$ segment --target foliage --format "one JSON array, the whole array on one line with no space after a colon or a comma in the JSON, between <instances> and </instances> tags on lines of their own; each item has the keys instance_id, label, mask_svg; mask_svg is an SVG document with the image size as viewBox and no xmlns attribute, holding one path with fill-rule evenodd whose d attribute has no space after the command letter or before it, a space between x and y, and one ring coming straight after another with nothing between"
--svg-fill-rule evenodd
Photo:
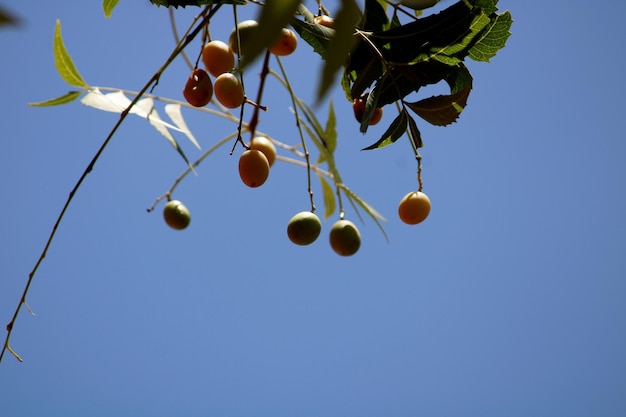
<instances>
[{"instance_id":1,"label":"foliage","mask_svg":"<svg viewBox=\"0 0 626 417\"><path fill-rule=\"evenodd\" d=\"M200 7L200 11L165 62L138 92L91 85L80 74L64 44L59 20L56 24L53 39L54 62L61 78L74 89L56 98L30 104L39 107L62 105L80 99L82 104L104 111L120 113L120 117L75 185L59 215L47 242L29 277L16 311L7 328L8 332L0 357L7 351L22 360L10 347L9 342L13 326L22 306L26 306L26 296L33 278L74 195L125 118L131 114L145 119L169 142L185 162L186 168L163 195L158 197L148 211L153 211L162 200L170 201L178 184L218 148L234 140L233 151L238 144L248 150L250 142L243 140L243 134L268 137L279 149L290 152L290 156L277 155L276 160L305 167L308 175L307 189L312 213L316 211L312 181L312 177L318 178L323 199L325 221L339 211L339 221L351 225L350 233L359 240L348 250L335 250L342 255L352 255L360 245L360 233L354 224L346 220L343 199L349 202L357 215L362 211L374 221L386 237L382 224L386 218L343 182L335 156L338 138L334 105L330 103L326 121L321 122L311 107L297 96L278 55L278 71L271 68L269 47L281 36L283 27L290 25L324 62L318 81L317 102L324 100L333 86L341 87L348 101L361 100L366 104L359 131L366 133L376 109L395 103L397 115L377 141L363 149L369 150L385 147L407 135L416 157L418 190L422 190L420 147L424 144L414 115L433 125L444 126L456 122L468 102L473 80L464 59L487 62L504 46L509 36L512 19L509 12L498 13L497 0L460 0L439 12L426 15L385 0L366 0L362 11L354 0L341 0L333 17L320 1L317 14L309 11L300 0L266 0L259 11L257 32L231 71L244 83L246 67L262 58L261 81L255 101L248 100L240 106L239 114L234 113L214 98L208 106L194 107L188 103L155 96L152 92L164 71L201 33L206 35L200 40L205 43L208 26L217 13L227 12L221 5L228 4L237 21L237 7L247 5L246 0L150 0L156 7L168 7L171 14L178 7ZM297 144L284 144L258 129L260 111L264 111L263 96L265 80L270 75L276 78L289 94L300 139ZM233 132L205 151L193 163L183 151L175 136L182 134L200 150L199 144L184 120L182 109L199 111L233 124ZM443 82L449 87L449 94L413 99L425 87ZM103 0L103 11L106 18L112 15L119 0ZM156 104L161 104L170 121L161 118ZM252 108L252 116L244 121L244 108ZM237 44L241 42L239 30L235 29ZM309 147L318 155L312 159Z\"/></svg>"}]
</instances>

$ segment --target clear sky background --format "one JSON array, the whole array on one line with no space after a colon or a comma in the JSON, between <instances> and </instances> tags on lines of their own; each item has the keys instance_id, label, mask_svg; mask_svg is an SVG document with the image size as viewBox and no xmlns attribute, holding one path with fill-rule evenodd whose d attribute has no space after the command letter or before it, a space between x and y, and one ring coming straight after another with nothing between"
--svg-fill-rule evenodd
<instances>
[{"instance_id":1,"label":"clear sky background","mask_svg":"<svg viewBox=\"0 0 626 417\"><path fill-rule=\"evenodd\" d=\"M51 416L360 416L569 416L626 416L626 172L623 161L626 150L623 125L625 2L610 0L593 9L588 1L532 2L501 0L498 7L511 10L515 21L508 44L489 64L468 61L475 80L467 109L453 127L437 128L422 123L425 189L432 201L432 213L425 223L412 227L402 224L395 215L400 198L416 187L414 158L406 138L380 151L360 152L384 131L384 122L363 137L339 88L333 91L339 122L338 162L346 183L387 217L388 243L370 219L361 223L350 206L345 215L359 225L364 242L354 257L340 258L329 248L327 234L337 215L325 223L321 238L310 247L297 247L288 241L285 227L292 214L308 208L305 169L278 163L263 188L249 189L241 183L229 145L208 158L174 193L192 212L192 225L183 232L168 229L159 212L145 211L185 168L180 157L146 121L134 116L124 124L77 195L31 287L29 303L37 315L23 311L16 324L11 346L26 360L21 364L8 354L0 365L0 415L10 417ZM164 61L174 44L166 11L142 1L121 1L110 20L103 17L100 1L59 1L55 2L10 2L10 9L22 18L21 27L0 29L0 114L3 122L0 167L3 200L0 209L0 322L9 322L29 273L69 192L118 116L75 103L53 108L32 108L25 104L62 95L71 89L55 72L51 42L56 18L61 19L66 46L88 84L138 90ZM290 144L298 141L286 94L270 79L268 105L259 128ZM299 96L312 98L320 60L303 42L295 55L283 59ZM233 130L233 125L191 110L183 113L204 150ZM154 93L179 100L188 69L178 59L164 76ZM214 37L226 38L233 25L229 12L211 26ZM200 154L183 136L176 136L192 159ZM178 23L184 28L195 10L180 12ZM240 17L253 17L256 8L248 7ZM393 120L390 107L383 121Z\"/></svg>"}]
</instances>

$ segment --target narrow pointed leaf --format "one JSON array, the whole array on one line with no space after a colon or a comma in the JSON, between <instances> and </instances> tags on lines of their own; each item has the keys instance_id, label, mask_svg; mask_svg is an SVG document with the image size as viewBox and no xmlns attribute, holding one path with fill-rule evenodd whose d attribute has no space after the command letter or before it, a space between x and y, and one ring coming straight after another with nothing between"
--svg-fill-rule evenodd
<instances>
[{"instance_id":1,"label":"narrow pointed leaf","mask_svg":"<svg viewBox=\"0 0 626 417\"><path fill-rule=\"evenodd\" d=\"M116 6L118 4L119 0L103 0L103 10L106 18L110 18L113 10Z\"/></svg>"},{"instance_id":2,"label":"narrow pointed leaf","mask_svg":"<svg viewBox=\"0 0 626 417\"><path fill-rule=\"evenodd\" d=\"M413 144L414 148L418 149L423 147L423 142L421 138L421 134L413 117L409 116L408 119L409 134L409 138Z\"/></svg>"},{"instance_id":3,"label":"narrow pointed leaf","mask_svg":"<svg viewBox=\"0 0 626 417\"><path fill-rule=\"evenodd\" d=\"M65 47L61 32L61 21L57 19L53 41L53 46L55 65L59 75L69 84L78 87L88 87L87 84L77 70L70 56Z\"/></svg>"},{"instance_id":4,"label":"narrow pointed leaf","mask_svg":"<svg viewBox=\"0 0 626 417\"><path fill-rule=\"evenodd\" d=\"M62 96L41 102L31 103L27 104L30 106L37 107L44 107L60 105L69 103L77 99L82 93L81 91L71 91L66 94Z\"/></svg>"},{"instance_id":5,"label":"narrow pointed leaf","mask_svg":"<svg viewBox=\"0 0 626 417\"><path fill-rule=\"evenodd\" d=\"M318 178L320 182L322 190L325 209L324 212L324 220L328 219L335 211L336 207L335 194L330 184L326 181L324 177L318 174Z\"/></svg>"},{"instance_id":6,"label":"narrow pointed leaf","mask_svg":"<svg viewBox=\"0 0 626 417\"><path fill-rule=\"evenodd\" d=\"M329 112L327 122L324 130L325 134L325 139L326 149L332 154L335 150L337 141L336 120L336 115L335 115L333 102L331 99L329 106ZM321 153L317 162L318 164L325 161L324 154Z\"/></svg>"},{"instance_id":7,"label":"narrow pointed leaf","mask_svg":"<svg viewBox=\"0 0 626 417\"><path fill-rule=\"evenodd\" d=\"M378 141L362 150L368 150L380 148L387 146L393 143L399 139L405 132L407 127L407 119L408 115L406 111L402 110L399 114L394 120Z\"/></svg>"},{"instance_id":8,"label":"narrow pointed leaf","mask_svg":"<svg viewBox=\"0 0 626 417\"><path fill-rule=\"evenodd\" d=\"M335 35L330 39L320 81L318 86L317 97L318 102L325 96L334 84L336 75L340 68L346 64L347 58L355 43L356 39L354 33L354 29L361 17L361 12L354 0L342 0L340 9L336 15L335 20Z\"/></svg>"},{"instance_id":9,"label":"narrow pointed leaf","mask_svg":"<svg viewBox=\"0 0 626 417\"><path fill-rule=\"evenodd\" d=\"M180 104L167 104L165 107L165 112L179 129L183 133L187 136L189 140L197 147L195 148L202 149L191 131L188 127L182 115L181 108Z\"/></svg>"},{"instance_id":10,"label":"narrow pointed leaf","mask_svg":"<svg viewBox=\"0 0 626 417\"><path fill-rule=\"evenodd\" d=\"M386 221L386 219L376 210L361 198L344 184L338 184L338 185L348 198L350 202L354 205L355 203L359 206L372 218L387 241L390 241L380 221Z\"/></svg>"}]
</instances>

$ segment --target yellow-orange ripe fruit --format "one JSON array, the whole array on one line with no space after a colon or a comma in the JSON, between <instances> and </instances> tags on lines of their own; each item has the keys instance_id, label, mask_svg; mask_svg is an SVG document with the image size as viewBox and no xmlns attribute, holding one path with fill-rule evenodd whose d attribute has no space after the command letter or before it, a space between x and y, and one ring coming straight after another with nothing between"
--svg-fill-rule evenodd
<instances>
[{"instance_id":1,"label":"yellow-orange ripe fruit","mask_svg":"<svg viewBox=\"0 0 626 417\"><path fill-rule=\"evenodd\" d=\"M205 68L212 76L217 77L222 74L229 71L234 68L235 62L233 53L228 44L219 40L213 40L205 45L202 50L202 57Z\"/></svg>"},{"instance_id":2,"label":"yellow-orange ripe fruit","mask_svg":"<svg viewBox=\"0 0 626 417\"><path fill-rule=\"evenodd\" d=\"M420 223L426 219L430 213L431 205L429 197L425 193L418 191L414 191L407 194L400 202L398 208L398 213L401 220L406 224L413 225Z\"/></svg>"},{"instance_id":3,"label":"yellow-orange ripe fruit","mask_svg":"<svg viewBox=\"0 0 626 417\"><path fill-rule=\"evenodd\" d=\"M244 184L251 188L255 188L263 185L269 176L270 168L267 158L261 151L254 149L250 149L243 152L239 160L239 170L240 176Z\"/></svg>"}]
</instances>

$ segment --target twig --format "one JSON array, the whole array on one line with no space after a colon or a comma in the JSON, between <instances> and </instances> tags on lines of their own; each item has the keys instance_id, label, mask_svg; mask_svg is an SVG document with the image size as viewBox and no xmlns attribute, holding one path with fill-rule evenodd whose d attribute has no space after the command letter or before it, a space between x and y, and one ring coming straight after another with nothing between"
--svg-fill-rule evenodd
<instances>
[{"instance_id":1,"label":"twig","mask_svg":"<svg viewBox=\"0 0 626 417\"><path fill-rule=\"evenodd\" d=\"M93 169L96 163L114 135L123 122L133 106L137 103L145 92L157 85L161 75L173 61L209 22L212 17L219 9L221 5L218 5L214 8L207 7L204 12L194 19L187 32L188 34L175 48L165 62L138 93L128 106L120 115L120 117L107 136L70 192L68 197L54 224L44 248L29 275L21 297L12 318L6 327L7 333L3 347L0 353L0 362L2 361L5 352L9 351L18 361L22 362L23 360L10 346L10 338L14 329L15 322L21 310L22 306L26 304L26 299L30 286L39 267L46 256L49 248L56 234L58 228L67 210L75 195L87 176ZM203 17L200 23L192 32L191 29L202 16Z\"/></svg>"}]
</instances>

